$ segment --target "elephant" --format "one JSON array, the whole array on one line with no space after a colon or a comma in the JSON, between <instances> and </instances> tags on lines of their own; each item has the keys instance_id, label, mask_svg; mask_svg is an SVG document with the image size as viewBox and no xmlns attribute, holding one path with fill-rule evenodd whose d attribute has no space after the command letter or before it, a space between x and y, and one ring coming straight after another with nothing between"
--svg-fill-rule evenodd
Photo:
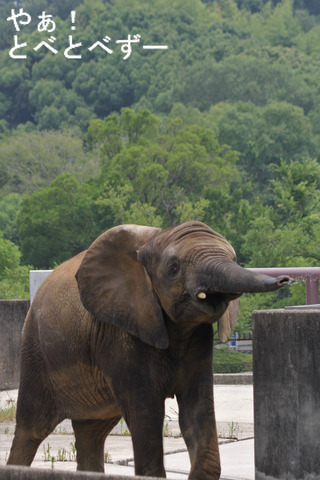
<instances>
[{"instance_id":1,"label":"elephant","mask_svg":"<svg viewBox=\"0 0 320 480\"><path fill-rule=\"evenodd\" d=\"M213 396L213 323L217 322L220 341L227 341L237 318L240 297L243 293L272 291L288 284L291 280L285 276L274 278L249 271L237 264L235 251L224 237L200 221L192 221L165 229L135 225L121 225L108 230L97 238L88 249L57 267L41 285L28 312L22 332L21 373L17 406L15 434L7 464L30 466L40 444L63 419L71 419L76 441L77 470L104 472L104 443L107 436L121 418L125 419L132 437L136 475L165 477L163 455L164 399L176 396L179 409L179 424L191 461L190 479L213 480L220 479L220 464Z\"/></svg>"}]
</instances>

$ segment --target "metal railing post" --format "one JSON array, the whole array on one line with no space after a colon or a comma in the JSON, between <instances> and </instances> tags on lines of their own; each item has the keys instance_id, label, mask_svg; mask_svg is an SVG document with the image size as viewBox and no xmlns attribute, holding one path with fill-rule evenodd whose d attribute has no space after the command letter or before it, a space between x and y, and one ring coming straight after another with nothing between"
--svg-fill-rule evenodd
<instances>
[{"instance_id":1,"label":"metal railing post","mask_svg":"<svg viewBox=\"0 0 320 480\"><path fill-rule=\"evenodd\" d=\"M309 305L319 304L319 291L318 280L307 276L306 281L306 304Z\"/></svg>"}]
</instances>

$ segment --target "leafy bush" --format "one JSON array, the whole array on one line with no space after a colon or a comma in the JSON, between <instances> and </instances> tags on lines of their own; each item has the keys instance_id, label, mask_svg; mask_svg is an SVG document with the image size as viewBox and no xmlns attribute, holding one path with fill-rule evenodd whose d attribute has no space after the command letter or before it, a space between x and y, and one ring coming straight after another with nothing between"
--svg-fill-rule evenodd
<instances>
[{"instance_id":1,"label":"leafy bush","mask_svg":"<svg viewBox=\"0 0 320 480\"><path fill-rule=\"evenodd\" d=\"M252 371L252 354L238 352L231 350L227 347L223 347L225 348L214 349L214 357L213 361L214 369L214 373L238 373Z\"/></svg>"}]
</instances>

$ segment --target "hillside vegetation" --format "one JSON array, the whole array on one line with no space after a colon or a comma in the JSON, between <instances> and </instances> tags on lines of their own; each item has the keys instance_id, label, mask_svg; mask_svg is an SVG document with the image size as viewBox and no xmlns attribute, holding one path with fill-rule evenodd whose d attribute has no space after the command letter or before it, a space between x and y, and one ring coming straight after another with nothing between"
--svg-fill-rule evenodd
<instances>
[{"instance_id":1,"label":"hillside vegetation","mask_svg":"<svg viewBox=\"0 0 320 480\"><path fill-rule=\"evenodd\" d=\"M287 0L268 2L261 0L157 0L153 2L133 0L90 0L76 1L27 0L19 2L0 2L0 298L27 297L27 268L51 268L85 248L103 231L117 224L129 222L165 227L192 219L204 221L225 236L236 249L239 263L246 267L317 266L320 259L320 164L320 5L314 0ZM304 285L296 284L281 292L243 297L238 330L250 331L250 313L254 308L304 303ZM149 45L169 47L161 50L142 48ZM9 18L15 16L18 30ZM71 10L76 10L75 22L71 17Z\"/></svg>"}]
</instances>

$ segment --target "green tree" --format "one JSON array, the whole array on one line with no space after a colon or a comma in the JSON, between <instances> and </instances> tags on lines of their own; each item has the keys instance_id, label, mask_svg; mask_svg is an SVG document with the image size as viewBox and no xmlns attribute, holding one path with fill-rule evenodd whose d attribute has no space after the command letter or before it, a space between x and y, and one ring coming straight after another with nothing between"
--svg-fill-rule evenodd
<instances>
[{"instance_id":1,"label":"green tree","mask_svg":"<svg viewBox=\"0 0 320 480\"><path fill-rule=\"evenodd\" d=\"M104 161L109 160L121 151L122 147L121 133L119 116L115 114L107 117L102 120L100 119L94 119L90 121L86 136L86 143L90 150L97 149L98 148Z\"/></svg>"},{"instance_id":2,"label":"green tree","mask_svg":"<svg viewBox=\"0 0 320 480\"><path fill-rule=\"evenodd\" d=\"M274 173L270 167L272 163L279 164L282 159L288 162L292 159L298 159L304 156L313 156L315 148L312 133L311 122L300 107L294 106L286 102L272 102L263 107L258 107L249 102L247 103L240 102L235 104L218 104L210 109L210 116L217 127L218 133L217 138L221 144L225 143L241 153L239 164L254 181L259 190L265 190L264 186Z\"/></svg>"},{"instance_id":3,"label":"green tree","mask_svg":"<svg viewBox=\"0 0 320 480\"><path fill-rule=\"evenodd\" d=\"M276 178L270 181L270 191L273 204L264 208L263 214L253 219L245 237L241 252L246 256L248 266L263 267L290 266L314 266L318 264L320 259L320 249L317 242L320 220L319 210L320 194L320 165L314 160L306 159L301 162L297 161L292 161L288 164L282 161L280 166L276 167Z\"/></svg>"},{"instance_id":4,"label":"green tree","mask_svg":"<svg viewBox=\"0 0 320 480\"><path fill-rule=\"evenodd\" d=\"M88 186L80 183L76 178L69 174L63 174L56 178L49 187L40 189L30 195L23 200L17 220L22 253L24 262L33 264L36 268L51 268L55 265L73 256L88 247L100 232L97 228L93 208L93 203Z\"/></svg>"},{"instance_id":5,"label":"green tree","mask_svg":"<svg viewBox=\"0 0 320 480\"><path fill-rule=\"evenodd\" d=\"M306 217L311 214L316 213L319 209L320 191L319 193L320 183L320 165L315 159L303 159L300 161L291 161L288 163L282 160L279 166L275 166L275 170L276 178L271 180L270 182L274 200L273 201L277 212L280 217L281 221L291 219L295 220L301 218Z\"/></svg>"},{"instance_id":6,"label":"green tree","mask_svg":"<svg viewBox=\"0 0 320 480\"><path fill-rule=\"evenodd\" d=\"M3 237L10 240L15 243L17 243L18 239L16 220L17 214L21 205L22 197L20 194L15 193L11 193L7 195L7 196L0 200L0 229L3 233Z\"/></svg>"},{"instance_id":7,"label":"green tree","mask_svg":"<svg viewBox=\"0 0 320 480\"><path fill-rule=\"evenodd\" d=\"M320 6L318 1L316 0L295 0L294 3L295 8L298 9L307 9L310 13L311 14L316 15L320 15Z\"/></svg>"},{"instance_id":8,"label":"green tree","mask_svg":"<svg viewBox=\"0 0 320 480\"><path fill-rule=\"evenodd\" d=\"M73 132L42 132L34 131L29 133L17 130L12 135L6 136L0 142L0 197L6 195L11 192L20 193L30 192L44 186L48 186L57 175L64 172L70 172L82 181L98 174L99 159L95 152L84 152L81 139Z\"/></svg>"},{"instance_id":9,"label":"green tree","mask_svg":"<svg viewBox=\"0 0 320 480\"><path fill-rule=\"evenodd\" d=\"M294 37L299 33L301 27L300 27L298 19L294 16L293 0L280 0L273 9L270 2L265 5L260 15L254 15L252 18L253 22L252 29L257 39L264 41L267 40L272 45L292 46Z\"/></svg>"},{"instance_id":10,"label":"green tree","mask_svg":"<svg viewBox=\"0 0 320 480\"><path fill-rule=\"evenodd\" d=\"M263 7L263 0L237 0L237 4L239 8L244 8L248 10L253 13L256 13L261 11Z\"/></svg>"},{"instance_id":11,"label":"green tree","mask_svg":"<svg viewBox=\"0 0 320 480\"><path fill-rule=\"evenodd\" d=\"M1 117L8 122L11 126L15 127L20 123L24 123L32 119L33 109L29 101L30 79L30 72L26 66L16 63L11 63L4 55L0 57L0 75L0 101Z\"/></svg>"},{"instance_id":12,"label":"green tree","mask_svg":"<svg viewBox=\"0 0 320 480\"><path fill-rule=\"evenodd\" d=\"M77 123L86 127L93 116L93 113L80 96L76 94L74 90L65 88L63 84L60 80L44 80L40 79L36 84L29 94L30 102L36 111L35 120L40 130L57 130L72 124ZM79 109L84 109L87 113L86 123L79 122Z\"/></svg>"},{"instance_id":13,"label":"green tree","mask_svg":"<svg viewBox=\"0 0 320 480\"><path fill-rule=\"evenodd\" d=\"M113 157L103 169L99 182L105 186L98 202L100 208L105 207L104 217L113 218L115 223L127 221L129 212L136 218L141 218L144 210L148 212L146 221L165 226L172 225L193 218L203 220L208 216L207 209L214 193L223 192L226 196L230 195L230 183L237 184L238 175L235 165L239 155L226 146L219 147L210 131L195 125L183 126L179 119L173 119L166 127L167 131L151 140L141 142L140 134L135 133L130 143L124 145L120 153ZM152 128L155 122L153 116L144 112L144 121L148 120ZM139 116L135 114L130 117L130 121L136 120L139 128ZM149 131L149 125L144 125L142 133ZM99 138L100 132L98 123L97 138ZM139 139L139 143L133 143L134 139ZM104 149L105 144L100 140ZM95 135L91 130L90 135Z\"/></svg>"},{"instance_id":14,"label":"green tree","mask_svg":"<svg viewBox=\"0 0 320 480\"><path fill-rule=\"evenodd\" d=\"M126 135L129 143L137 143L143 136L148 138L157 135L158 129L159 119L153 115L151 113L149 110L142 110L135 112L129 108L121 108L121 118L122 130Z\"/></svg>"},{"instance_id":15,"label":"green tree","mask_svg":"<svg viewBox=\"0 0 320 480\"><path fill-rule=\"evenodd\" d=\"M73 90L79 98L85 98L87 104L94 112L99 117L104 117L112 112L119 111L122 107L133 104L133 89L126 72L121 69L116 63L115 65L116 60L110 59L106 62L92 60L82 64L79 68L76 76L72 84ZM117 57L119 63L122 60Z\"/></svg>"},{"instance_id":16,"label":"green tree","mask_svg":"<svg viewBox=\"0 0 320 480\"><path fill-rule=\"evenodd\" d=\"M2 233L0 233L0 298L4 299L23 298L29 298L29 267L20 265L21 255L19 248L10 241L6 239L4 239Z\"/></svg>"}]
</instances>

